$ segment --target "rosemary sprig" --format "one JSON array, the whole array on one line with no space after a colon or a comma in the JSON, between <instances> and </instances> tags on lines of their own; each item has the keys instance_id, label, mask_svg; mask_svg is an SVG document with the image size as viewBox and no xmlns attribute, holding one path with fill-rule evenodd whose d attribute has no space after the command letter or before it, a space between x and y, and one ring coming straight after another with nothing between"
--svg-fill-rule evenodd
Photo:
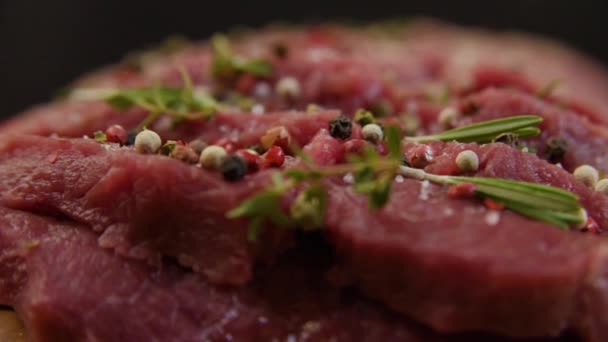
<instances>
[{"instance_id":1,"label":"rosemary sprig","mask_svg":"<svg viewBox=\"0 0 608 342\"><path fill-rule=\"evenodd\" d=\"M536 126L542 122L542 117L531 115L522 115L503 118L481 122L450 130L445 131L437 134L424 136L407 137L406 140L414 142L449 141L487 143L493 141L498 137L506 133L512 134L516 137L520 138L539 135L540 131Z\"/></svg>"},{"instance_id":2,"label":"rosemary sprig","mask_svg":"<svg viewBox=\"0 0 608 342\"><path fill-rule=\"evenodd\" d=\"M382 157L374 150L368 150L360 157L352 157L349 163L323 167L319 167L307 161L306 155L301 158L307 167L289 170L282 175L278 172L273 175L273 182L271 186L247 199L238 206L227 213L227 218L237 218L244 217L249 219L249 231L248 236L251 241L255 241L265 223L270 222L278 226L287 227L294 225L298 225L305 229L321 228L325 213L326 193L320 181L327 177L341 176L351 172L355 181L353 185L354 190L368 196L369 206L373 208L379 208L385 205L389 198L391 186L401 164L400 139L398 129L392 126L386 128L386 138L389 151L389 157ZM300 186L305 188L293 203L288 217L280 209L280 201L283 195L289 190Z\"/></svg>"},{"instance_id":3,"label":"rosemary sprig","mask_svg":"<svg viewBox=\"0 0 608 342\"><path fill-rule=\"evenodd\" d=\"M570 225L584 223L580 214L582 207L576 195L571 192L555 187L534 183L497 178L449 176L438 175L426 173L422 170L401 165L400 172L403 176L423 180L428 180L436 183L452 185L462 183L471 183L475 185L475 192L478 196L491 199L502 204L507 208L522 215L555 225L566 230Z\"/></svg>"},{"instance_id":4,"label":"rosemary sprig","mask_svg":"<svg viewBox=\"0 0 608 342\"><path fill-rule=\"evenodd\" d=\"M211 39L211 43L213 58L211 65L211 73L216 79L229 80L242 73L247 73L255 76L262 77L269 76L273 70L272 64L268 60L259 58L255 59L245 59L234 53L226 36L218 34Z\"/></svg>"},{"instance_id":5,"label":"rosemary sprig","mask_svg":"<svg viewBox=\"0 0 608 342\"><path fill-rule=\"evenodd\" d=\"M307 157L303 154L302 159L306 167L287 171L282 175L278 172L273 175L273 184L268 188L252 196L227 213L228 218L248 218L250 223L249 228L249 239L254 242L266 222L270 222L278 226L288 227L299 226L305 229L321 228L325 214L326 193L321 180L328 177L352 174L354 181L352 189L367 196L370 208L381 208L388 202L392 184L396 175L448 185L471 183L475 185L475 193L478 197L491 199L502 204L506 208L525 216L552 224L566 230L570 225L584 223L581 213L583 209L576 195L568 191L550 186L526 182L495 178L450 176L430 174L423 170L401 165L402 156L399 133L395 127L388 127L385 133L390 156L383 157L373 150L368 150L361 156L351 156L348 163L324 167L319 167L309 162ZM463 135L450 133L449 137L478 139L483 136L485 141L490 137L514 131L523 134L533 134L537 129L531 126L539 123L541 118L533 116L520 117L501 119L475 125L472 129L462 129ZM287 191L297 187L304 188L287 214L280 210L280 202Z\"/></svg>"}]
</instances>

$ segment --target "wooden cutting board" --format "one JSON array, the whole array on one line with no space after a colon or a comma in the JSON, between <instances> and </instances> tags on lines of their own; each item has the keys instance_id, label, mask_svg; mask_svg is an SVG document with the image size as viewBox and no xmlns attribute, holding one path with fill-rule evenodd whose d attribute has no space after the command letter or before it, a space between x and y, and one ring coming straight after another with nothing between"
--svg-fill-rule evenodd
<instances>
[{"instance_id":1,"label":"wooden cutting board","mask_svg":"<svg viewBox=\"0 0 608 342\"><path fill-rule=\"evenodd\" d=\"M14 311L4 310L0 310L0 341L23 342L27 341L23 325L19 319Z\"/></svg>"}]
</instances>

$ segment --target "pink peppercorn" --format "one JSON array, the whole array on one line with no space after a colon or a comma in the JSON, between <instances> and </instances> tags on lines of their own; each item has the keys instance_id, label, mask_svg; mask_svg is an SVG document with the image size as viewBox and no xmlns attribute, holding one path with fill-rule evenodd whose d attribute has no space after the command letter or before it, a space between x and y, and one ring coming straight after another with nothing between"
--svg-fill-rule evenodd
<instances>
[{"instance_id":1,"label":"pink peppercorn","mask_svg":"<svg viewBox=\"0 0 608 342\"><path fill-rule=\"evenodd\" d=\"M602 233L602 229L598 226L600 225L592 218L590 217L589 216L585 225L585 226L580 230L589 232L593 234L600 234Z\"/></svg>"},{"instance_id":2,"label":"pink peppercorn","mask_svg":"<svg viewBox=\"0 0 608 342\"><path fill-rule=\"evenodd\" d=\"M106 138L108 142L118 143L122 145L126 144L127 138L127 131L120 125L113 125L109 127L108 127L105 132Z\"/></svg>"},{"instance_id":3,"label":"pink peppercorn","mask_svg":"<svg viewBox=\"0 0 608 342\"><path fill-rule=\"evenodd\" d=\"M237 154L244 158L244 159L247 164L247 169L249 173L258 171L262 165L263 164L263 160L260 155L259 155L253 151L247 150L240 150L235 153Z\"/></svg>"},{"instance_id":4,"label":"pink peppercorn","mask_svg":"<svg viewBox=\"0 0 608 342\"><path fill-rule=\"evenodd\" d=\"M282 148L278 146L274 145L276 146L272 146L264 155L264 158L267 165L271 167L278 167L282 166L285 160L285 154Z\"/></svg>"},{"instance_id":5,"label":"pink peppercorn","mask_svg":"<svg viewBox=\"0 0 608 342\"><path fill-rule=\"evenodd\" d=\"M504 209L504 205L489 198L485 198L483 202L485 206L489 209L496 210L502 210Z\"/></svg>"},{"instance_id":6,"label":"pink peppercorn","mask_svg":"<svg viewBox=\"0 0 608 342\"><path fill-rule=\"evenodd\" d=\"M454 185L450 186L447 193L450 198L461 198L465 199L468 198L472 198L475 194L476 189L476 185L472 183L461 183Z\"/></svg>"}]
</instances>

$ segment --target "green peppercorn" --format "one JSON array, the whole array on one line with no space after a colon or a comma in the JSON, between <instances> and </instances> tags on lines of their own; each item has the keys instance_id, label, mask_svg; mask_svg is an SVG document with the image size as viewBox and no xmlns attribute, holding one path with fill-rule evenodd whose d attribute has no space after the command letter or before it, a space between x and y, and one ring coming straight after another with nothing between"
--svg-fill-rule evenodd
<instances>
[{"instance_id":1,"label":"green peppercorn","mask_svg":"<svg viewBox=\"0 0 608 342\"><path fill-rule=\"evenodd\" d=\"M288 53L288 49L286 45L284 43L280 42L277 42L273 44L272 48L274 55L281 59L285 59L287 57Z\"/></svg>"},{"instance_id":2,"label":"green peppercorn","mask_svg":"<svg viewBox=\"0 0 608 342\"><path fill-rule=\"evenodd\" d=\"M341 115L330 121L329 126L329 132L332 137L344 140L348 139L351 135L352 131L352 123L351 119L345 116Z\"/></svg>"},{"instance_id":3,"label":"green peppercorn","mask_svg":"<svg viewBox=\"0 0 608 342\"><path fill-rule=\"evenodd\" d=\"M236 155L232 155L225 158L220 166L220 169L219 169L225 180L230 181L238 181L246 175L247 171L247 164L244 158L240 156Z\"/></svg>"},{"instance_id":4,"label":"green peppercorn","mask_svg":"<svg viewBox=\"0 0 608 342\"><path fill-rule=\"evenodd\" d=\"M375 123L375 118L373 114L369 111L363 109L359 109L355 114L354 119L355 122L362 126L364 126L368 124Z\"/></svg>"}]
</instances>

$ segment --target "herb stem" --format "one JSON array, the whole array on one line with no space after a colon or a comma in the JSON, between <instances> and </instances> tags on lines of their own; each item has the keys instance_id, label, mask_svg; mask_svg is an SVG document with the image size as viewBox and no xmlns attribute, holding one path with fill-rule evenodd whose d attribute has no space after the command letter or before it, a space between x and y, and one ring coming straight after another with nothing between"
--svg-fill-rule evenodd
<instances>
[{"instance_id":1,"label":"herb stem","mask_svg":"<svg viewBox=\"0 0 608 342\"><path fill-rule=\"evenodd\" d=\"M451 176L431 174L422 170L401 165L399 172L402 176L420 180L427 180L439 184L452 185L462 183L475 183L475 193L479 196L492 199L501 203L507 208L522 215L558 226L563 229L567 229L572 224L580 224L582 219L578 213L582 208L576 195L560 188L540 184L497 178Z\"/></svg>"}]
</instances>

